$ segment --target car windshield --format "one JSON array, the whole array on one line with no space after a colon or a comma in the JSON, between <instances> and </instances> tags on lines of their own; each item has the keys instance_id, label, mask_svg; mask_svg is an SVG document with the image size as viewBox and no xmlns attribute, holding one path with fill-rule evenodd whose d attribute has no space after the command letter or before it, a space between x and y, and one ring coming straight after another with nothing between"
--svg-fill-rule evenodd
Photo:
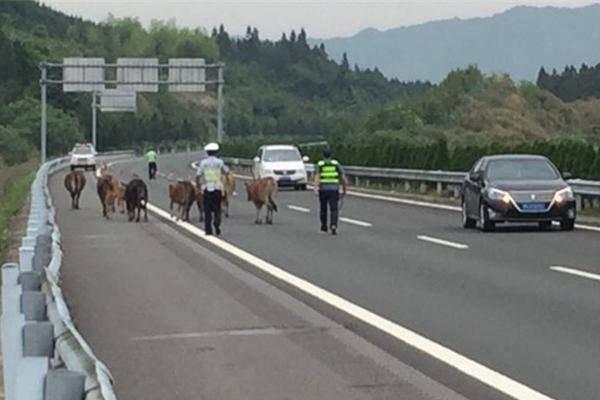
<instances>
[{"instance_id":1,"label":"car windshield","mask_svg":"<svg viewBox=\"0 0 600 400\"><path fill-rule=\"evenodd\" d=\"M487 170L488 178L492 180L554 180L560 178L557 172L549 162L543 159L504 159L502 160L494 160L489 163Z\"/></svg>"},{"instance_id":2,"label":"car windshield","mask_svg":"<svg viewBox=\"0 0 600 400\"><path fill-rule=\"evenodd\" d=\"M264 154L264 161L269 162L279 162L296 161L300 161L301 159L300 155L296 149L274 149L272 150L266 150Z\"/></svg>"},{"instance_id":3,"label":"car windshield","mask_svg":"<svg viewBox=\"0 0 600 400\"><path fill-rule=\"evenodd\" d=\"M74 148L73 153L76 154L83 155L92 154L93 152L91 147L89 146L78 146Z\"/></svg>"}]
</instances>

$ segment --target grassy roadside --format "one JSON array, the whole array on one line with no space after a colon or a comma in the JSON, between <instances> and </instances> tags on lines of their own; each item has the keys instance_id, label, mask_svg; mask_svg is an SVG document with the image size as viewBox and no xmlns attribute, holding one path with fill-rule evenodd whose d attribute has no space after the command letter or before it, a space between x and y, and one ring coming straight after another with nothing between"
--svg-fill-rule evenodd
<instances>
[{"instance_id":1,"label":"grassy roadside","mask_svg":"<svg viewBox=\"0 0 600 400\"><path fill-rule=\"evenodd\" d=\"M11 220L21 209L25 203L32 182L34 178L37 165L36 161L31 161L21 164L8 167L4 165L0 166L0 264L5 258L11 237Z\"/></svg>"}]
</instances>

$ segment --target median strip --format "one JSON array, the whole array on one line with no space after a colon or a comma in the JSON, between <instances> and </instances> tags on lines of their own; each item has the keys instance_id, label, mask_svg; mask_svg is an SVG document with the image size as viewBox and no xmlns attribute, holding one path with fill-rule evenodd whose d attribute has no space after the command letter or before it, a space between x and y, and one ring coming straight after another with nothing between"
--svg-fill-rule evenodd
<instances>
[{"instance_id":1,"label":"median strip","mask_svg":"<svg viewBox=\"0 0 600 400\"><path fill-rule=\"evenodd\" d=\"M600 281L600 275L580 270L561 266L552 266L551 265L550 270L557 272L559 272L576 276L593 280Z\"/></svg>"},{"instance_id":2,"label":"median strip","mask_svg":"<svg viewBox=\"0 0 600 400\"><path fill-rule=\"evenodd\" d=\"M420 235L416 237L420 240L432 243L449 247L457 249L462 249L460 250L468 249L469 245L454 242L442 239L432 237L423 235Z\"/></svg>"}]
</instances>

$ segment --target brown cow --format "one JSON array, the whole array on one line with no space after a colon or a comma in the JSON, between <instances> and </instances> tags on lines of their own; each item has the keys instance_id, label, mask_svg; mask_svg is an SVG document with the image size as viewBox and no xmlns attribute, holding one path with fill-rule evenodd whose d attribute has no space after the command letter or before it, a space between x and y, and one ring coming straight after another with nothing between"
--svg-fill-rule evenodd
<instances>
[{"instance_id":1,"label":"brown cow","mask_svg":"<svg viewBox=\"0 0 600 400\"><path fill-rule=\"evenodd\" d=\"M115 202L122 208L123 189L121 184L118 179L111 174L107 173L103 173L98 177L97 186L97 190L102 206L102 213L105 218L110 219L111 213L116 213Z\"/></svg>"},{"instance_id":2,"label":"brown cow","mask_svg":"<svg viewBox=\"0 0 600 400\"><path fill-rule=\"evenodd\" d=\"M136 222L140 222L140 216L142 209L144 212L144 220L148 221L147 209L146 206L149 200L147 185L139 178L135 178L126 185L125 194L126 204L129 221L133 221L135 217ZM137 216L135 215L137 210Z\"/></svg>"},{"instance_id":3,"label":"brown cow","mask_svg":"<svg viewBox=\"0 0 600 400\"><path fill-rule=\"evenodd\" d=\"M83 173L79 171L73 171L66 175L64 181L64 185L66 189L70 194L72 202L72 209L79 209L79 202L80 196L86 184L86 179Z\"/></svg>"},{"instance_id":4,"label":"brown cow","mask_svg":"<svg viewBox=\"0 0 600 400\"><path fill-rule=\"evenodd\" d=\"M190 209L196 199L196 191L194 186L189 180L179 180L169 184L170 210L172 218L174 216L173 211L174 205L177 203L179 215L176 219L181 219L185 221L189 221L189 217Z\"/></svg>"},{"instance_id":5,"label":"brown cow","mask_svg":"<svg viewBox=\"0 0 600 400\"><path fill-rule=\"evenodd\" d=\"M222 176L223 191L222 202L222 208L224 212L225 217L229 217L229 212L230 206L235 189L235 179L232 173L227 173Z\"/></svg>"},{"instance_id":6,"label":"brown cow","mask_svg":"<svg viewBox=\"0 0 600 400\"><path fill-rule=\"evenodd\" d=\"M277 210L277 206L274 200L274 196L276 195L278 187L276 180L271 177L266 177L253 180L251 183L245 182L247 192L248 200L253 202L256 208L257 212L255 223L258 224L262 224L262 220L260 218L260 212L264 204L267 208L266 217L266 224L273 224L273 212Z\"/></svg>"}]
</instances>

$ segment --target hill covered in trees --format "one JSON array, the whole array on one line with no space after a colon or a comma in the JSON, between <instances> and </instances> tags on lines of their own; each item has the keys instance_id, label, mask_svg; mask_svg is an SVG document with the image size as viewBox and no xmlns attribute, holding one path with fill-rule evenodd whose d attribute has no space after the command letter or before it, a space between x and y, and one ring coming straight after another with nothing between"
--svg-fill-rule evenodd
<instances>
[{"instance_id":1,"label":"hill covered in trees","mask_svg":"<svg viewBox=\"0 0 600 400\"><path fill-rule=\"evenodd\" d=\"M104 57L107 62L114 62L117 57L157 57L163 62L172 57L204 57L208 62L225 61L225 132L233 136L258 135L298 135L313 137L343 132L365 118L370 109L425 90L430 86L426 83L403 83L385 78L379 71L352 69L347 62L338 64L330 60L322 48L308 46L305 31L293 32L274 42L261 40L257 29L249 27L246 37L232 38L222 26L210 33L200 29L179 28L172 22L155 21L146 29L135 19L116 19L109 16L104 23L97 24L60 13L35 2L0 2L0 147L6 160L11 161L27 158L38 145L39 127L39 62L44 61L59 62L66 56ZM141 94L138 98L138 113L104 113L99 119L99 148L104 149L153 143L185 141L204 142L216 135L216 102L213 94L174 94L161 91L157 94ZM87 94L63 94L60 86L49 87L49 150L52 155L67 152L75 141L89 140L91 128L91 96Z\"/></svg>"},{"instance_id":2,"label":"hill covered in trees","mask_svg":"<svg viewBox=\"0 0 600 400\"><path fill-rule=\"evenodd\" d=\"M537 80L537 85L541 88L551 92L563 100L568 102L581 99L596 98L600 98L600 64L593 66L582 64L578 71L573 65L566 66L560 74L555 69L549 74L544 67L540 69Z\"/></svg>"}]
</instances>

